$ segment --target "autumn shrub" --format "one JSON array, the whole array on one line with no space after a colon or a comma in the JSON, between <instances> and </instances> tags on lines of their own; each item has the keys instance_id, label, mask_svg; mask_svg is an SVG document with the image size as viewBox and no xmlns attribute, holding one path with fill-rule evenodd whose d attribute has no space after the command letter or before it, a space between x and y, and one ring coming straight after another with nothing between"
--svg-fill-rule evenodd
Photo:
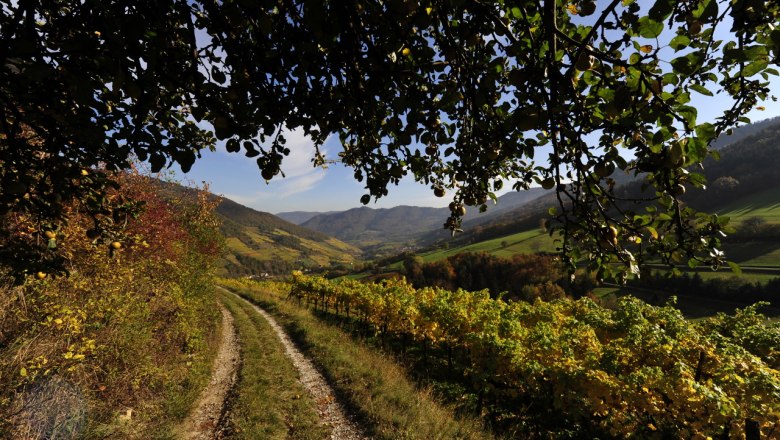
<instances>
[{"instance_id":1,"label":"autumn shrub","mask_svg":"<svg viewBox=\"0 0 780 440\"><path fill-rule=\"evenodd\" d=\"M166 196L155 180L136 174L114 176L121 186L106 197L139 201L143 209L97 219L81 215L79 203L68 206L70 223L52 232L31 217L13 216L17 231L38 239L44 237L64 257L67 276L42 272L31 273L19 286L6 276L0 295L0 437L36 438L71 437L148 437L150 427L163 430L185 414L208 371L208 343L213 337L218 316L212 284L216 261L222 249L213 212L215 201L203 191L192 190ZM95 231L100 222L112 223L114 227Z\"/></svg>"}]
</instances>

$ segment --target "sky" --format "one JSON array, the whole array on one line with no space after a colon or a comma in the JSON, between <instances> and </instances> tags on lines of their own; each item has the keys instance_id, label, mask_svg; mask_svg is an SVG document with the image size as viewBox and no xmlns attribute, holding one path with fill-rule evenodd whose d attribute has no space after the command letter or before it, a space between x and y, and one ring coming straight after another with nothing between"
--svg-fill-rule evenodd
<instances>
[{"instance_id":1,"label":"sky","mask_svg":"<svg viewBox=\"0 0 780 440\"><path fill-rule=\"evenodd\" d=\"M260 211L274 213L293 211L308 211L321 212L346 210L360 206L360 196L368 192L353 178L353 170L340 164L329 165L327 169L314 168L311 161L314 152L313 143L298 130L286 134L291 154L283 161L282 170L287 177L276 176L271 182L264 181L254 159L248 158L240 153L228 153L221 143L215 152L204 150L201 159L196 161L189 173L183 175L179 170L179 177L197 184L208 183L211 192L221 195L241 204ZM451 199L435 197L429 187L408 176L397 186L389 188L389 195L368 204L373 208L388 208L401 205L436 207L446 206ZM754 111L748 116L755 122L780 115L780 102L764 102L765 111ZM333 135L325 144L326 157L334 158L340 149L338 139ZM713 120L715 113L712 105L699 106L699 121ZM772 87L780 96L780 81L775 80ZM719 103L723 105L730 103L728 99L718 99Z\"/></svg>"},{"instance_id":2,"label":"sky","mask_svg":"<svg viewBox=\"0 0 780 440\"><path fill-rule=\"evenodd\" d=\"M201 186L203 182L208 182L210 191L257 210L272 213L295 211L309 211L320 212L345 210L361 206L360 197L367 192L362 184L354 179L353 170L340 164L330 164L327 169L313 167L311 160L315 152L312 142L303 135L302 130L285 133L291 153L283 162L281 167L286 177L277 176L270 182L264 181L254 159L248 158L241 153L227 153L222 141L214 152L202 150L202 158L196 161L189 173L184 174L175 167L173 172L181 179ZM430 187L416 181L410 176L406 176L399 185L388 187L389 195L370 202L368 206L374 208L388 208L401 205L444 207L452 200L447 197L439 198L434 196ZM713 121L723 110L731 105L731 100L726 96L706 97L693 93L691 104L698 109L698 122ZM766 110L754 110L747 116L754 122L780 115L780 102L767 101L761 104ZM331 136L324 145L324 155L330 159L335 159L341 149L337 136ZM773 76L770 87L774 94L780 97L780 79ZM511 188L512 182L505 182L505 188Z\"/></svg>"}]
</instances>

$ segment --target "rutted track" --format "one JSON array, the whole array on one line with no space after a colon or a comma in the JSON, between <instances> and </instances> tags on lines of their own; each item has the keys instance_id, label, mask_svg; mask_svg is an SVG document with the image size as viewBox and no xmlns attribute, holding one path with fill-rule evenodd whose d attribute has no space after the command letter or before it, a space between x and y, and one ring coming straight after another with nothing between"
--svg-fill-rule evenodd
<instances>
[{"instance_id":1,"label":"rutted track","mask_svg":"<svg viewBox=\"0 0 780 440\"><path fill-rule=\"evenodd\" d=\"M236 383L240 361L240 351L233 318L224 306L220 305L223 318L220 342L210 382L203 391L191 414L181 426L179 438L190 440L204 440L222 437L223 419L228 394Z\"/></svg>"},{"instance_id":2,"label":"rutted track","mask_svg":"<svg viewBox=\"0 0 780 440\"><path fill-rule=\"evenodd\" d=\"M311 395L317 406L317 411L323 424L332 428L331 439L338 440L356 440L368 438L363 431L346 412L344 407L337 399L334 391L317 370L309 359L305 357L274 318L264 310L230 291L226 289L219 288L232 295L239 300L249 305L252 309L266 320L282 343L286 353L299 372L300 380L304 387Z\"/></svg>"}]
</instances>

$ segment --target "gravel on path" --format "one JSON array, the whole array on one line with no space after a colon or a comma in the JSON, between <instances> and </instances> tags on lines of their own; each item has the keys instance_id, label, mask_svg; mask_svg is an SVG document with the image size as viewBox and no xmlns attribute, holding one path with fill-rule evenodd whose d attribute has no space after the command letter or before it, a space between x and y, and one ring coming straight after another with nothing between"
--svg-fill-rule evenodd
<instances>
[{"instance_id":1,"label":"gravel on path","mask_svg":"<svg viewBox=\"0 0 780 440\"><path fill-rule=\"evenodd\" d=\"M309 359L305 357L295 344L272 316L264 310L232 292L229 293L251 305L256 312L266 319L284 346L286 353L291 359L299 372L301 382L312 396L317 405L317 410L323 424L332 428L331 439L336 440L359 440L370 439L347 413L344 406L337 399L334 391Z\"/></svg>"},{"instance_id":2,"label":"gravel on path","mask_svg":"<svg viewBox=\"0 0 780 440\"><path fill-rule=\"evenodd\" d=\"M215 359L210 382L203 391L190 415L179 429L177 438L192 440L209 440L223 437L223 424L226 399L237 380L240 361L240 349L234 323L233 317L224 306L220 304L222 316L222 329L218 352Z\"/></svg>"}]
</instances>

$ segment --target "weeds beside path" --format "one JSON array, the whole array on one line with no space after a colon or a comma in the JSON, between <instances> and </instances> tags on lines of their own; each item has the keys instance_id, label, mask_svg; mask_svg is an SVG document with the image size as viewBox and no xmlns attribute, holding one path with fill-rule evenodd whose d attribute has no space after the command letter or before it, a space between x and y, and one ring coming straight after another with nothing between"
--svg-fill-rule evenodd
<instances>
[{"instance_id":1,"label":"weeds beside path","mask_svg":"<svg viewBox=\"0 0 780 440\"><path fill-rule=\"evenodd\" d=\"M240 361L240 351L233 316L224 306L220 305L222 316L222 325L217 356L214 360L213 372L209 383L202 393L189 417L184 422L179 431L179 438L190 440L203 440L221 437L220 432L224 427L223 419L228 394L235 384L237 379Z\"/></svg>"}]
</instances>

